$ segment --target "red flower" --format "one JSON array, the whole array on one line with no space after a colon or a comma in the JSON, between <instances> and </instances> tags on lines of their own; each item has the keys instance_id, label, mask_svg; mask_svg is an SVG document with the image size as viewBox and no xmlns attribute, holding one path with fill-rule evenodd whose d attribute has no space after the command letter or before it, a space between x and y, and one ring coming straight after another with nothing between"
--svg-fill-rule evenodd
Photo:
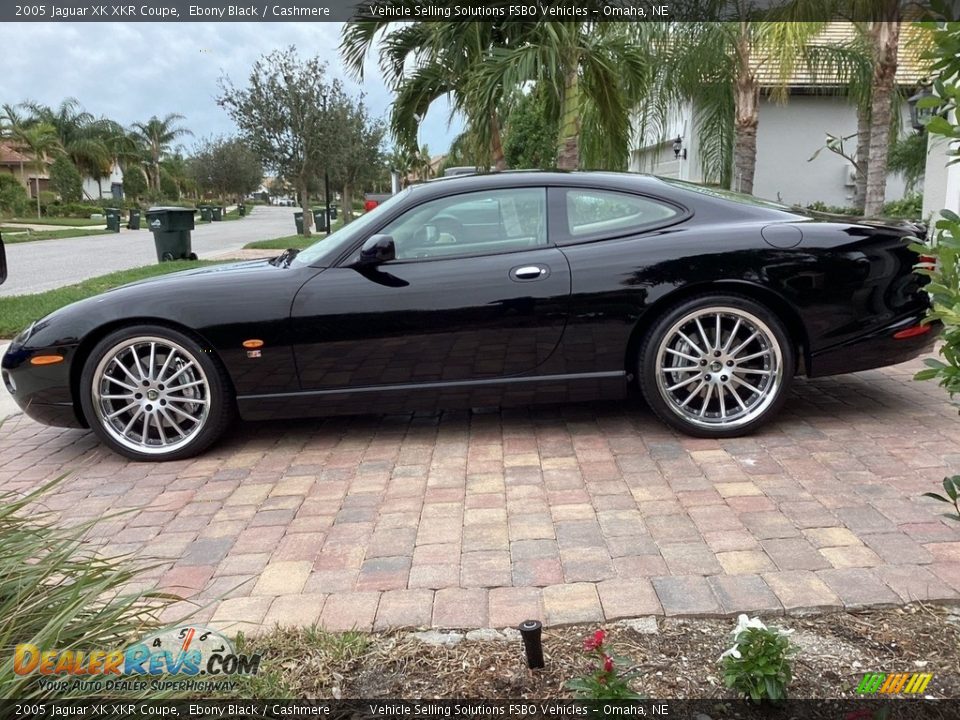
<instances>
[{"instance_id":1,"label":"red flower","mask_svg":"<svg viewBox=\"0 0 960 720\"><path fill-rule=\"evenodd\" d=\"M592 637L586 639L583 644L585 651L593 651L601 648L605 639L605 631L601 630L597 630Z\"/></svg>"},{"instance_id":2,"label":"red flower","mask_svg":"<svg viewBox=\"0 0 960 720\"><path fill-rule=\"evenodd\" d=\"M612 672L614 668L614 662L612 657L603 654L603 668L605 672Z\"/></svg>"}]
</instances>

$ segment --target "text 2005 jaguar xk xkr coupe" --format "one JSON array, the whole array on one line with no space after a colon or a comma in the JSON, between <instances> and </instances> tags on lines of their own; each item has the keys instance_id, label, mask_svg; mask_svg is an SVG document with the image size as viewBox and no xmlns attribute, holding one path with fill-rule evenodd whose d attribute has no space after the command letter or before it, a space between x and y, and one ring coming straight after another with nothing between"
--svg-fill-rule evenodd
<instances>
[{"instance_id":1,"label":"text 2005 jaguar xk xkr coupe","mask_svg":"<svg viewBox=\"0 0 960 720\"><path fill-rule=\"evenodd\" d=\"M526 172L447 179L407 188L345 228L298 253L289 250L273 260L243 262L182 272L119 288L71 305L35 322L16 338L3 359L3 379L19 405L36 420L54 425L89 426L115 451L140 460L176 459L196 454L220 436L233 417L256 419L622 398L634 380L659 418L683 432L708 438L747 434L768 420L781 405L794 375L823 376L894 364L928 349L935 334L922 322L928 303L905 240L910 230L887 225L817 219L778 205L673 181L630 174Z\"/></svg>"}]
</instances>

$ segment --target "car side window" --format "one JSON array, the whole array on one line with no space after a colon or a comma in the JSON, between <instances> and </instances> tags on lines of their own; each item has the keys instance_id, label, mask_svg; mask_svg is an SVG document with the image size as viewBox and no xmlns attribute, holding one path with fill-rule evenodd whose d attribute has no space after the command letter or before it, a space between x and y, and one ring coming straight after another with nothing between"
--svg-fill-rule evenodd
<instances>
[{"instance_id":1,"label":"car side window","mask_svg":"<svg viewBox=\"0 0 960 720\"><path fill-rule=\"evenodd\" d=\"M408 211L382 229L379 233L389 235L394 239L397 260L409 260L506 253L547 245L546 212L546 188L513 188L509 189L480 191L432 200Z\"/></svg>"},{"instance_id":2,"label":"car side window","mask_svg":"<svg viewBox=\"0 0 960 720\"><path fill-rule=\"evenodd\" d=\"M660 202L652 198L610 191L578 188L566 190L566 217L570 240L575 241L617 236L663 224L680 215L682 210L665 202Z\"/></svg>"}]
</instances>

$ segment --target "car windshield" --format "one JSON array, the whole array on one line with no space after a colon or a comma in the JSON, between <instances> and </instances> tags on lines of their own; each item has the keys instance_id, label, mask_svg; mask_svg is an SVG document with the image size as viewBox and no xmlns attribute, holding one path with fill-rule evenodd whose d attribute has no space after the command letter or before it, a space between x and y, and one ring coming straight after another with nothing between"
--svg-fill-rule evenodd
<instances>
[{"instance_id":1,"label":"car windshield","mask_svg":"<svg viewBox=\"0 0 960 720\"><path fill-rule=\"evenodd\" d=\"M292 265L306 266L314 264L319 261L331 262L363 235L380 219L384 217L384 211L398 203L411 192L412 188L408 187L377 206L374 210L366 212L355 220L328 236L320 239L303 250L291 261Z\"/></svg>"}]
</instances>

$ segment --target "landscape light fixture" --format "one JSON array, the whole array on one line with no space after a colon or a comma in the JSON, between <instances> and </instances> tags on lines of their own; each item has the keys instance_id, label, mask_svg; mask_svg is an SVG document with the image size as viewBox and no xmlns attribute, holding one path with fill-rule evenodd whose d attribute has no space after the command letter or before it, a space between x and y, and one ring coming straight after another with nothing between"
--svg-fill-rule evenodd
<instances>
[{"instance_id":1,"label":"landscape light fixture","mask_svg":"<svg viewBox=\"0 0 960 720\"><path fill-rule=\"evenodd\" d=\"M680 159L687 160L687 150L683 146L683 142L681 136L679 134L673 142L672 147L676 159Z\"/></svg>"}]
</instances>

